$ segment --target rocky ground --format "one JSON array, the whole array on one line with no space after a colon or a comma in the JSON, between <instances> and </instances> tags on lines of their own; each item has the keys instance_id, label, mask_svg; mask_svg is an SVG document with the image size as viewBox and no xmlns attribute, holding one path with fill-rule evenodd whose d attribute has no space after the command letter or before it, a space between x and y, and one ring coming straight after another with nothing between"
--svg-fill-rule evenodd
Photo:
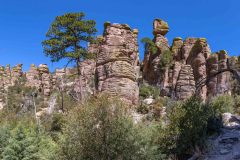
<instances>
[{"instance_id":1,"label":"rocky ground","mask_svg":"<svg viewBox=\"0 0 240 160\"><path fill-rule=\"evenodd\" d=\"M221 130L221 131L220 135L215 136L217 135L211 137L208 144L209 146L208 152L207 152L202 156L198 159L203 160L240 160L240 117L238 116L233 115L229 113L225 113L224 115L223 113L224 126Z\"/></svg>"}]
</instances>

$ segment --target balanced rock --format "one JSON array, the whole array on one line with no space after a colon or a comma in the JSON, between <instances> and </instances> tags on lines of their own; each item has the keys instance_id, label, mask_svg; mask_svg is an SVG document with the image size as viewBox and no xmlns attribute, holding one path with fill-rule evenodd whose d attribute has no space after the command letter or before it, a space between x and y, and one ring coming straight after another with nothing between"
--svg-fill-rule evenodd
<instances>
[{"instance_id":1,"label":"balanced rock","mask_svg":"<svg viewBox=\"0 0 240 160\"><path fill-rule=\"evenodd\" d=\"M226 51L220 51L215 54L211 54L211 50L207 42L206 38L195 38L191 37L187 38L183 41L182 38L178 37L174 38L171 48L168 44L168 40L164 36L167 32L169 27L166 23L160 20L154 20L153 26L154 30L154 37L153 41L158 49L156 53L152 53L146 46L144 57L142 71L143 69L143 77L144 81L159 88L162 96L167 96L178 99L184 99L184 97L188 97L194 93L196 95L200 97L205 100L209 97L224 94L231 94L231 86L230 79L233 78L231 74L227 72L222 73L215 76L214 75L219 72L223 70L227 69L228 65L234 66L237 62L236 58L232 59L230 63ZM172 51L173 64L168 64L167 68L160 65L162 54L167 51ZM181 75L181 71L186 74L183 76L191 77L191 83L186 82L185 84L181 84L181 79L183 75ZM189 93L183 93L186 95L179 96L180 92L187 91L186 89L187 87L183 87L184 89L180 89L179 84L186 86L190 83L190 87ZM187 66L190 72L185 72ZM196 90L193 93L193 88Z\"/></svg>"},{"instance_id":2,"label":"balanced rock","mask_svg":"<svg viewBox=\"0 0 240 160\"><path fill-rule=\"evenodd\" d=\"M151 53L151 51L150 50L146 50L144 55L143 66L143 77L148 83L152 85L161 86L161 89L165 88L162 86L167 86L166 82L168 81L167 78L167 68L161 68L161 64L160 66L161 60L161 54L166 51L169 51L170 49L167 38L163 36L167 33L168 29L168 25L164 21L157 19L155 20L154 21L154 33L154 37L153 41L157 47L158 49L156 53ZM164 31L163 33L161 32L160 31L160 30Z\"/></svg>"},{"instance_id":3,"label":"balanced rock","mask_svg":"<svg viewBox=\"0 0 240 160\"><path fill-rule=\"evenodd\" d=\"M169 29L168 23L160 19L155 19L153 23L154 30L153 33L155 35L160 34L164 36L168 33Z\"/></svg>"}]
</instances>

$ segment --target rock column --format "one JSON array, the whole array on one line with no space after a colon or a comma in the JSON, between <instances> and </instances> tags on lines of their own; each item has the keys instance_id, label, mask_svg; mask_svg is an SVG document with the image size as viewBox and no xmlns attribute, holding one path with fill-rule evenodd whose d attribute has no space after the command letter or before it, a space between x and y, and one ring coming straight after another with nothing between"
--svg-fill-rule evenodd
<instances>
[{"instance_id":1,"label":"rock column","mask_svg":"<svg viewBox=\"0 0 240 160\"><path fill-rule=\"evenodd\" d=\"M97 83L98 91L108 93L112 95L118 96L124 100L132 104L138 104L139 90L137 80L136 67L139 63L138 55L137 30L131 30L129 26L124 24L115 24L105 23L104 35L102 45L100 46L100 50L97 57Z\"/></svg>"}]
</instances>

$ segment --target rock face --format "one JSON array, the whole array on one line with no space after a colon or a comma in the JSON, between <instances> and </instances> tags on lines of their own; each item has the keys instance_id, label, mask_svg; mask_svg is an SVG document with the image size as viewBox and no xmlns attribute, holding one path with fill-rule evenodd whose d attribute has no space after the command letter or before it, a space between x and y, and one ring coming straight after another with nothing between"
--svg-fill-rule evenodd
<instances>
[{"instance_id":1,"label":"rock face","mask_svg":"<svg viewBox=\"0 0 240 160\"><path fill-rule=\"evenodd\" d=\"M227 55L225 51L221 51L216 53L215 55L211 55L211 51L206 39L204 38L187 38L183 42L182 38L178 37L174 39L171 48L168 44L168 40L164 37L167 33L169 28L166 22L157 19L154 20L153 29L154 37L153 41L158 48L158 52L154 54L147 50L145 52L143 66L143 77L146 82L152 85L159 87L163 96L169 96L175 99L184 99L194 94L199 95L204 101L208 96L213 96L226 93L231 95L230 86L230 73L222 73L215 77L211 78L207 85L199 87L202 82L216 73L227 68ZM168 51L171 50L173 59L173 63L167 67L163 68L160 66L161 56L164 51Z\"/></svg>"},{"instance_id":2,"label":"rock face","mask_svg":"<svg viewBox=\"0 0 240 160\"><path fill-rule=\"evenodd\" d=\"M149 83L153 85L156 85L160 87L160 89L166 89L168 86L168 68L163 68L160 64L161 58L161 54L166 51L169 51L169 47L167 38L163 36L166 35L169 29L168 24L165 22L159 19L155 19L153 23L153 30L154 37L153 41L156 45L158 49L158 51L154 54L152 53L148 50L145 51L145 54L143 64L144 64L143 69L143 78Z\"/></svg>"},{"instance_id":3,"label":"rock face","mask_svg":"<svg viewBox=\"0 0 240 160\"><path fill-rule=\"evenodd\" d=\"M165 36L168 32L169 31L169 27L167 23L164 21L160 19L155 19L153 23L154 30L153 33L155 35L161 35Z\"/></svg>"},{"instance_id":4,"label":"rock face","mask_svg":"<svg viewBox=\"0 0 240 160\"><path fill-rule=\"evenodd\" d=\"M175 38L174 38L171 48L172 54L173 52L174 59L177 59L175 60L180 61L182 58L182 51L181 50L183 45L183 41L181 37L177 37Z\"/></svg>"},{"instance_id":5,"label":"rock face","mask_svg":"<svg viewBox=\"0 0 240 160\"><path fill-rule=\"evenodd\" d=\"M137 81L137 77L136 68L139 64L138 45L137 41L138 31L136 30L131 30L128 25L120 24L115 24L105 23L105 27L104 32L102 44L100 46L99 52L97 55L97 70L96 68L97 76L97 90L101 92L106 92L112 95L118 95L126 101L130 102L133 104L137 104L138 100L139 92Z\"/></svg>"},{"instance_id":6,"label":"rock face","mask_svg":"<svg viewBox=\"0 0 240 160\"><path fill-rule=\"evenodd\" d=\"M39 69L33 64L30 66L30 70L26 73L26 77L27 83L26 85L32 87L37 87L35 88L40 89L41 87L41 82Z\"/></svg>"},{"instance_id":7,"label":"rock face","mask_svg":"<svg viewBox=\"0 0 240 160\"><path fill-rule=\"evenodd\" d=\"M207 86L208 88L208 95L211 96L216 96L220 94L231 94L231 87L230 82L231 74L227 72L222 73L217 76L213 77L211 77L219 71L227 68L227 63L228 57L226 51L222 50L222 51L217 52L209 57L207 62L208 74L209 78L210 76L210 81Z\"/></svg>"},{"instance_id":8,"label":"rock face","mask_svg":"<svg viewBox=\"0 0 240 160\"><path fill-rule=\"evenodd\" d=\"M46 102L48 98L51 94L52 87L51 78L51 74L50 74L48 66L46 64L42 64L40 65L39 66L39 71L41 79L41 85L42 87L45 100Z\"/></svg>"},{"instance_id":9,"label":"rock face","mask_svg":"<svg viewBox=\"0 0 240 160\"><path fill-rule=\"evenodd\" d=\"M138 104L139 90L138 83L146 82L157 87L161 90L161 96L168 96L177 99L183 100L195 94L205 100L209 97L224 94L231 94L231 88L230 81L233 75L225 72L218 75L214 76L218 72L227 68L228 57L226 51L222 51L212 54L209 46L205 38L187 38L183 41L181 37L175 37L170 47L167 37L165 37L169 30L168 23L160 19L155 19L153 23L153 32L154 38L152 40L156 47L156 52L152 53L146 44L146 48L143 62L140 69L138 46L138 29L131 29L127 24L112 24L108 22L105 23L103 36L99 36L96 42L88 45L88 52L95 54L96 59L82 61L80 67L81 77L73 76L76 75L76 68L72 69L56 69L55 73L50 73L47 65L42 64L38 67L31 65L30 70L25 73L22 70L22 65L20 64L11 69L9 65L5 67L0 67L0 109L4 104L4 96L9 86L12 86L22 78L26 80L26 85L30 87L34 87L43 93L45 101L48 101L54 89L65 89L65 87L74 92L82 95L82 97L86 97L97 92L105 92L110 94L119 96L123 99L131 104ZM174 60L168 64L162 65L165 53L170 53L170 57ZM208 83L204 86L199 87L202 82L208 78Z\"/></svg>"},{"instance_id":10,"label":"rock face","mask_svg":"<svg viewBox=\"0 0 240 160\"><path fill-rule=\"evenodd\" d=\"M22 65L17 65L11 69L10 66L5 67L0 67L0 90L2 91L0 95L0 109L4 100L4 94L8 87L13 85L22 78L26 80L26 86L35 88L39 91L43 93L45 102L48 102L51 98L54 89L55 90L66 91L74 97L76 95L75 99L85 98L97 92L105 92L111 95L118 96L130 104L137 104L139 95L138 81L140 77L139 71L140 69L138 46L138 30L134 29L132 30L127 24L111 24L106 22L103 36L99 36L96 43L89 44L88 49L89 53L92 53L96 55L96 59L86 60L80 63L80 67L81 77L77 76L77 68L69 69L56 69L55 73L50 73L48 66L46 64L42 64L37 67L35 65L31 65L29 71L25 73L22 72ZM156 22L156 29L155 33L161 37L159 34L164 34L167 28L164 23L159 21L159 26Z\"/></svg>"},{"instance_id":11,"label":"rock face","mask_svg":"<svg viewBox=\"0 0 240 160\"><path fill-rule=\"evenodd\" d=\"M208 160L235 160L240 159L240 153L239 149L240 145L240 117L235 115L233 115L230 113L224 113L223 116L224 125L221 131L220 135L214 136L209 138L208 142L208 146L210 146L207 150L199 159Z\"/></svg>"},{"instance_id":12,"label":"rock face","mask_svg":"<svg viewBox=\"0 0 240 160\"><path fill-rule=\"evenodd\" d=\"M91 95L95 94L96 90L96 80L95 76L96 68L96 62L93 60L84 60L80 65L81 77L75 79L74 87L73 91L79 95L81 95L83 99L84 99L90 96Z\"/></svg>"},{"instance_id":13,"label":"rock face","mask_svg":"<svg viewBox=\"0 0 240 160\"><path fill-rule=\"evenodd\" d=\"M195 92L195 83L194 78L193 71L190 65L183 65L180 70L178 79L176 85L176 95L177 99L182 100L186 99L192 96Z\"/></svg>"}]
</instances>

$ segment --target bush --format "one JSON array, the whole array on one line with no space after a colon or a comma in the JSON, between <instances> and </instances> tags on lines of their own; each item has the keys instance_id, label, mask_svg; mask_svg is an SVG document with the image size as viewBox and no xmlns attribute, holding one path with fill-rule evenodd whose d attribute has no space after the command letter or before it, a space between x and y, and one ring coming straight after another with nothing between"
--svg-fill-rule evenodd
<instances>
[{"instance_id":1,"label":"bush","mask_svg":"<svg viewBox=\"0 0 240 160\"><path fill-rule=\"evenodd\" d=\"M66 123L64 118L65 118L63 114L59 113L53 113L52 115L40 123L45 127L49 134L52 138L55 141L59 141L59 137L60 137L63 131L64 124Z\"/></svg>"},{"instance_id":2,"label":"bush","mask_svg":"<svg viewBox=\"0 0 240 160\"><path fill-rule=\"evenodd\" d=\"M1 124L0 129L0 134L1 140L0 138L1 143L0 148L0 158L4 160L15 159L21 159L28 160L33 159L37 160L44 159L52 159L55 153L56 148L56 144L51 140L51 138L39 130L34 123L30 122L26 122L21 120L17 122L13 122L6 124Z\"/></svg>"},{"instance_id":3,"label":"bush","mask_svg":"<svg viewBox=\"0 0 240 160\"><path fill-rule=\"evenodd\" d=\"M175 155L178 157L187 157L192 155L196 151L200 150L204 148L207 137L207 132L208 120L210 116L210 112L209 108L204 104L196 97L192 97L184 102L173 107L168 111L168 115L169 121L167 127L161 129L163 134L159 135L158 141L160 145L161 150L165 153L169 155Z\"/></svg>"},{"instance_id":4,"label":"bush","mask_svg":"<svg viewBox=\"0 0 240 160\"><path fill-rule=\"evenodd\" d=\"M140 154L138 159L143 160L166 160L167 158L165 154L163 154L158 141L159 136L163 135L162 134L162 127L160 123L158 122L153 122L148 125L144 124L139 124L139 139L138 137L140 144L141 142L141 151L140 149L141 154ZM162 142L160 143L166 143L164 142L160 141Z\"/></svg>"},{"instance_id":5,"label":"bush","mask_svg":"<svg viewBox=\"0 0 240 160\"><path fill-rule=\"evenodd\" d=\"M146 38L142 38L141 41L141 42L145 44L145 49L146 51L150 51L152 54L156 54L158 51L158 49L155 43L149 38L145 37Z\"/></svg>"},{"instance_id":6,"label":"bush","mask_svg":"<svg viewBox=\"0 0 240 160\"><path fill-rule=\"evenodd\" d=\"M165 52L164 50L160 56L160 68L168 67L172 64L173 58L173 53L171 51L167 50L165 50Z\"/></svg>"},{"instance_id":7,"label":"bush","mask_svg":"<svg viewBox=\"0 0 240 160\"><path fill-rule=\"evenodd\" d=\"M77 101L72 98L71 96L64 92L60 92L57 97L57 104L59 104L59 110L62 110L63 112L67 112L67 111L72 109L73 107L77 105Z\"/></svg>"},{"instance_id":8,"label":"bush","mask_svg":"<svg viewBox=\"0 0 240 160\"><path fill-rule=\"evenodd\" d=\"M6 105L5 109L6 109L11 112L18 113L26 113L26 112L30 113L34 113L34 109L33 98L34 98L37 109L43 107L43 95L34 87L32 87L26 86L25 81L26 81L25 78L21 78L18 80L14 82L16 83L12 86L9 86L8 89L6 96Z\"/></svg>"},{"instance_id":9,"label":"bush","mask_svg":"<svg viewBox=\"0 0 240 160\"><path fill-rule=\"evenodd\" d=\"M143 103L141 103L137 108L137 112L143 114L145 114L149 113L150 109L151 108L147 105Z\"/></svg>"},{"instance_id":10,"label":"bush","mask_svg":"<svg viewBox=\"0 0 240 160\"><path fill-rule=\"evenodd\" d=\"M120 101L115 99L111 99L106 96L101 96L95 99L92 99L85 104L75 109L71 112L67 118L67 122L64 131L63 137L61 143L60 142L61 148L59 152L60 159L137 159L140 153L140 145L138 142L139 133L125 107Z\"/></svg>"},{"instance_id":11,"label":"bush","mask_svg":"<svg viewBox=\"0 0 240 160\"><path fill-rule=\"evenodd\" d=\"M221 115L223 113L228 112L233 113L234 107L234 100L232 96L228 95L221 95L219 96L218 96L212 99L210 103L210 106L214 111L216 115Z\"/></svg>"},{"instance_id":12,"label":"bush","mask_svg":"<svg viewBox=\"0 0 240 160\"><path fill-rule=\"evenodd\" d=\"M142 85L139 90L139 93L141 97L146 98L150 96L154 96L152 97L155 98L159 97L160 93L160 89L156 87L144 85Z\"/></svg>"}]
</instances>

